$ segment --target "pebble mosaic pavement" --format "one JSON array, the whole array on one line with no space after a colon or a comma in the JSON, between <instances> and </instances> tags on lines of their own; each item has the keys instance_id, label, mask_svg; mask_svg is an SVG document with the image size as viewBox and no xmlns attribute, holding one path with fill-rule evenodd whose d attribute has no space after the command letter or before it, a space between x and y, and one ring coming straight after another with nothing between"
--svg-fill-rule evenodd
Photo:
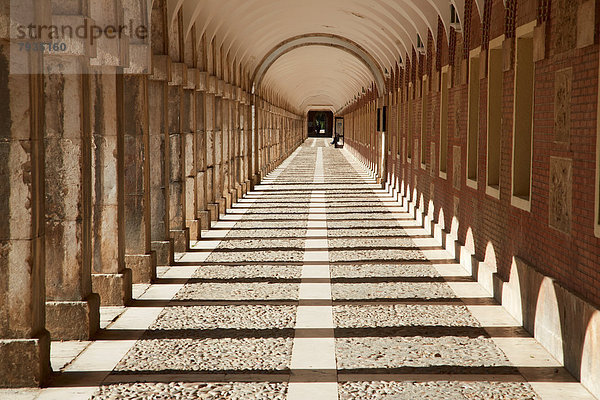
<instances>
[{"instance_id":1,"label":"pebble mosaic pavement","mask_svg":"<svg viewBox=\"0 0 600 400\"><path fill-rule=\"evenodd\" d=\"M226 218L222 236L207 235L169 269L162 272L154 287L164 284L174 291L166 301L156 303L156 314L137 337L126 338L131 344L91 394L94 400L125 399L304 399L308 400L423 399L542 399L468 307L450 283L471 281L469 276L444 273L418 244L414 221L403 207L377 185L362 166L345 150L333 149L323 139L310 139L234 208L234 218ZM181 269L194 267L186 278L169 280ZM203 245L203 241L215 243L212 248ZM314 349L301 343L316 343Z\"/></svg>"}]
</instances>

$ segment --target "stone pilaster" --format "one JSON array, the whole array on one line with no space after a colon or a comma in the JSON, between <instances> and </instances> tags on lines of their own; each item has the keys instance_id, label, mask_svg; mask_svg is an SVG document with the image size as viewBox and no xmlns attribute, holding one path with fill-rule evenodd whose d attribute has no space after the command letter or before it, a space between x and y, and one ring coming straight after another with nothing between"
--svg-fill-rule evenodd
<instances>
[{"instance_id":1,"label":"stone pilaster","mask_svg":"<svg viewBox=\"0 0 600 400\"><path fill-rule=\"evenodd\" d=\"M45 327L45 220L43 115L43 81L41 75L9 75L10 55L9 39L0 35L0 175L5 180L0 188L0 304L0 387L20 387L41 385L50 372L50 336ZM28 63L37 68L41 68L41 56L37 53L32 52L27 55ZM31 4L24 0L22 4L32 10ZM7 17L0 8L0 19Z\"/></svg>"},{"instance_id":2,"label":"stone pilaster","mask_svg":"<svg viewBox=\"0 0 600 400\"><path fill-rule=\"evenodd\" d=\"M243 175L242 179L244 196L250 189L251 191L252 183L252 108L248 94L244 91L242 94L243 102L242 100L243 108L243 132L244 142L242 147L244 156L243 159L243 169L242 173Z\"/></svg>"},{"instance_id":3,"label":"stone pilaster","mask_svg":"<svg viewBox=\"0 0 600 400\"><path fill-rule=\"evenodd\" d=\"M232 173L233 169L232 160L232 152L233 148L232 144L233 134L232 108L231 93L231 85L224 83L222 103L223 110L222 119L222 133L223 155L222 159L223 173L223 180L220 204L221 208L221 213L225 213L228 208L231 208L232 202L231 192L232 184Z\"/></svg>"},{"instance_id":4,"label":"stone pilaster","mask_svg":"<svg viewBox=\"0 0 600 400\"><path fill-rule=\"evenodd\" d=\"M197 158L196 154L197 146L196 127L197 121L196 114L196 89L199 78L199 71L196 69L189 69L187 75L187 83L184 87L183 93L182 110L182 132L184 140L185 158L184 168L185 184L185 214L186 220L185 224L189 231L190 238L197 241L200 237L201 230L197 212L197 187L196 183L197 173Z\"/></svg>"},{"instance_id":5,"label":"stone pilaster","mask_svg":"<svg viewBox=\"0 0 600 400\"><path fill-rule=\"evenodd\" d=\"M216 148L215 144L216 130L216 111L217 107L216 86L217 81L215 76L208 76L207 87L208 91L205 97L205 118L206 140L206 159L207 165L206 182L207 180L206 189L207 205L210 215L210 221L217 221L219 217L219 209L216 200L217 189L215 187L216 163Z\"/></svg>"},{"instance_id":6,"label":"stone pilaster","mask_svg":"<svg viewBox=\"0 0 600 400\"><path fill-rule=\"evenodd\" d=\"M169 181L170 195L169 200L170 234L173 239L176 252L185 252L189 247L189 230L186 226L185 191L185 183L184 168L185 164L184 137L182 134L182 119L183 86L187 81L187 68L185 64L181 63L172 63L172 79L169 83L168 92L169 104L168 123L169 131L170 153L170 183Z\"/></svg>"},{"instance_id":7,"label":"stone pilaster","mask_svg":"<svg viewBox=\"0 0 600 400\"><path fill-rule=\"evenodd\" d=\"M210 227L210 212L208 211L207 164L207 153L208 149L207 142L206 117L206 102L207 76L206 72L198 72L198 81L195 104L196 110L196 162L197 174L196 178L197 212L201 230L208 230Z\"/></svg>"},{"instance_id":8,"label":"stone pilaster","mask_svg":"<svg viewBox=\"0 0 600 400\"><path fill-rule=\"evenodd\" d=\"M133 271L133 283L148 283L156 277L156 255L151 248L151 210L150 187L150 168L148 98L148 79L146 75L138 74L125 74L123 78L123 106L126 111L123 116L123 126L125 145L125 229L126 266Z\"/></svg>"},{"instance_id":9,"label":"stone pilaster","mask_svg":"<svg viewBox=\"0 0 600 400\"><path fill-rule=\"evenodd\" d=\"M225 204L222 198L223 188L223 97L222 86L219 91L219 86L222 85L222 81L217 80L217 90L215 94L215 99L214 108L215 112L214 125L214 167L213 180L214 202L216 205L216 219L225 212L224 208Z\"/></svg>"},{"instance_id":10,"label":"stone pilaster","mask_svg":"<svg viewBox=\"0 0 600 400\"><path fill-rule=\"evenodd\" d=\"M216 196L216 201L219 206L219 216L226 213L227 202L224 195L227 185L226 181L228 164L227 159L228 141L228 102L225 97L224 88L225 83L220 78L217 83L216 115L215 148L215 163L216 169L215 177L217 178L215 182Z\"/></svg>"},{"instance_id":11,"label":"stone pilaster","mask_svg":"<svg viewBox=\"0 0 600 400\"><path fill-rule=\"evenodd\" d=\"M131 270L125 268L124 215L124 137L118 126L121 117L122 107L118 102L117 75L121 73L128 49L123 39L97 38L97 56L91 60L90 96L92 143L92 287L94 292L100 295L101 304L107 306L123 306L132 298L132 277ZM119 2L95 1L90 4L92 16L99 26L115 24L122 20L122 10Z\"/></svg>"},{"instance_id":12,"label":"stone pilaster","mask_svg":"<svg viewBox=\"0 0 600 400\"><path fill-rule=\"evenodd\" d=\"M117 70L113 67L94 68L90 84L90 96L92 139L92 233L92 286L94 291L100 295L101 305L112 306L123 306L131 299L132 281L131 270L125 267L124 185L124 138L117 125L120 117L121 108L117 101Z\"/></svg>"},{"instance_id":13,"label":"stone pilaster","mask_svg":"<svg viewBox=\"0 0 600 400\"><path fill-rule=\"evenodd\" d=\"M54 340L88 340L99 328L99 296L92 292L91 268L92 262L92 190L90 104L90 93L89 58L95 56L95 49L83 40L80 47L72 46L74 53L46 56L44 61L45 71L44 81L45 101L45 166L46 214L46 327ZM53 15L53 22L76 27L86 21L90 23L88 16L78 14L80 8L73 6L72 10L64 7L61 11L72 15Z\"/></svg>"},{"instance_id":14,"label":"stone pilaster","mask_svg":"<svg viewBox=\"0 0 600 400\"><path fill-rule=\"evenodd\" d=\"M149 115L150 174L151 218L151 248L155 252L158 266L166 266L174 264L174 245L173 240L170 236L169 200L170 186L170 149L169 132L167 124L168 116L167 82L171 80L171 58L166 55L153 55L153 72L149 79L149 107L151 111Z\"/></svg>"}]
</instances>

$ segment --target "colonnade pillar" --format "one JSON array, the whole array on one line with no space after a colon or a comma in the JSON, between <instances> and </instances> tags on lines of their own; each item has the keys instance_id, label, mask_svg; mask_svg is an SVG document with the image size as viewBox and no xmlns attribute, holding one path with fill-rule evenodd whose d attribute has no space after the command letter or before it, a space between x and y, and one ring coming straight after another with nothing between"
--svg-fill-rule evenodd
<instances>
[{"instance_id":1,"label":"colonnade pillar","mask_svg":"<svg viewBox=\"0 0 600 400\"><path fill-rule=\"evenodd\" d=\"M123 119L121 103L114 100L119 98L118 92L122 87L121 75L124 59L122 50L125 45L123 40L112 40L102 37L97 40L97 57L91 60L90 79L90 97L92 141L92 281L92 290L100 296L102 306L124 306L132 297L132 271L125 267L124 237L124 138L119 123ZM117 24L123 17L120 1L95 1L90 4L92 16L97 24L104 25Z\"/></svg>"},{"instance_id":2,"label":"colonnade pillar","mask_svg":"<svg viewBox=\"0 0 600 400\"><path fill-rule=\"evenodd\" d=\"M120 105L115 101L121 80L120 72L117 67L96 67L91 76L90 104L93 111L91 116L92 140L93 201L92 240L92 286L94 291L100 295L101 305L112 306L124 306L132 297L132 271L125 266L124 185L124 135L119 130L118 122L122 119Z\"/></svg>"},{"instance_id":3,"label":"colonnade pillar","mask_svg":"<svg viewBox=\"0 0 600 400\"><path fill-rule=\"evenodd\" d=\"M156 254L151 247L150 168L148 98L148 77L140 74L126 74L123 78L123 107L127 112L123 119L123 126L125 142L125 236L126 266L132 270L134 283L147 283L156 277Z\"/></svg>"},{"instance_id":4,"label":"colonnade pillar","mask_svg":"<svg viewBox=\"0 0 600 400\"><path fill-rule=\"evenodd\" d=\"M185 225L189 232L189 238L193 240L200 240L201 229L199 219L197 201L198 203L198 188L196 183L198 171L197 139L197 130L198 119L196 116L196 106L195 102L197 101L196 90L198 83L198 71L195 69L189 69L187 75L187 81L183 88L182 109L182 129L184 149L184 166L185 188L184 206L185 208Z\"/></svg>"},{"instance_id":5,"label":"colonnade pillar","mask_svg":"<svg viewBox=\"0 0 600 400\"><path fill-rule=\"evenodd\" d=\"M225 202L222 197L223 191L223 168L223 111L223 81L217 80L217 90L215 94L215 100L214 139L214 165L213 184L214 198L216 206L216 220L225 210Z\"/></svg>"},{"instance_id":6,"label":"colonnade pillar","mask_svg":"<svg viewBox=\"0 0 600 400\"><path fill-rule=\"evenodd\" d=\"M205 118L206 140L206 161L207 165L206 174L207 187L206 195L208 204L208 208L210 216L210 221L217 221L219 216L219 207L216 201L217 191L215 184L218 171L216 160L217 137L216 126L217 105L216 88L217 84L216 77L212 76L208 76L207 87L208 90L205 96Z\"/></svg>"},{"instance_id":7,"label":"colonnade pillar","mask_svg":"<svg viewBox=\"0 0 600 400\"><path fill-rule=\"evenodd\" d=\"M44 103L43 76L39 74L25 75L9 75L11 55L8 37L0 37L0 122L0 175L9 181L0 186L0 247L0 333L0 387L38 386L43 383L50 370L50 336L45 327L45 245L44 176L44 133L43 129ZM25 53L23 63L41 71L41 57L38 52ZM23 7L35 12L32 1L23 1Z\"/></svg>"},{"instance_id":8,"label":"colonnade pillar","mask_svg":"<svg viewBox=\"0 0 600 400\"><path fill-rule=\"evenodd\" d=\"M182 100L183 94L183 85L187 83L187 68L185 64L181 63L172 63L172 79L169 83L168 92L169 101L168 106L169 146L170 145L169 159L170 165L170 180L169 185L170 191L169 206L170 232L173 239L176 252L183 252L187 250L189 246L189 230L186 226L185 187L185 178L184 174L185 162L185 155L184 138L182 133L184 115L183 114Z\"/></svg>"},{"instance_id":9,"label":"colonnade pillar","mask_svg":"<svg viewBox=\"0 0 600 400\"><path fill-rule=\"evenodd\" d=\"M99 328L99 315L100 297L92 291L91 267L92 263L92 190L90 104L90 79L88 68L90 53L95 50L88 47L86 55L74 54L48 55L44 59L45 71L44 81L45 101L45 147L46 229L46 326L53 339L68 340L88 340ZM78 8L62 12L72 11L71 15L52 16L75 24L89 15L77 15Z\"/></svg>"},{"instance_id":10,"label":"colonnade pillar","mask_svg":"<svg viewBox=\"0 0 600 400\"><path fill-rule=\"evenodd\" d=\"M157 266L169 266L174 262L174 245L170 233L170 144L168 122L168 83L171 79L171 58L167 55L153 55L153 73L149 78L148 86L149 96L149 107L152 111L149 115L150 174L151 234L151 248L156 253Z\"/></svg>"},{"instance_id":11,"label":"colonnade pillar","mask_svg":"<svg viewBox=\"0 0 600 400\"><path fill-rule=\"evenodd\" d=\"M206 103L208 95L206 91L207 87L207 73L197 71L197 83L195 95L196 123L196 142L195 140L196 149L195 153L196 159L196 214L198 218L201 230L208 230L210 227L210 214L208 206L209 201L208 190L207 154L209 151L207 138Z\"/></svg>"}]
</instances>

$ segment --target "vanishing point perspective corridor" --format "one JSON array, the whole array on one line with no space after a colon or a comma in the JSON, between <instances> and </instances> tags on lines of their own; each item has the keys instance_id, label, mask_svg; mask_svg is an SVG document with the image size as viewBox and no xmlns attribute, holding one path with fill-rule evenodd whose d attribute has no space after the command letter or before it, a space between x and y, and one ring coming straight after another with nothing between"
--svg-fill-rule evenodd
<instances>
[{"instance_id":1,"label":"vanishing point perspective corridor","mask_svg":"<svg viewBox=\"0 0 600 400\"><path fill-rule=\"evenodd\" d=\"M0 400L600 400L600 0L0 0Z\"/></svg>"},{"instance_id":2,"label":"vanishing point perspective corridor","mask_svg":"<svg viewBox=\"0 0 600 400\"><path fill-rule=\"evenodd\" d=\"M198 241L192 242L190 251L178 254L175 265L161 268L153 285L135 285L134 299L127 308L103 308L103 327L93 342L67 342L53 344L52 366L56 376L45 393L53 398L134 399L324 399L590 399L594 398L498 304L416 219L413 208L382 190L365 167L348 151L333 148L326 139L309 139L237 204Z\"/></svg>"}]
</instances>

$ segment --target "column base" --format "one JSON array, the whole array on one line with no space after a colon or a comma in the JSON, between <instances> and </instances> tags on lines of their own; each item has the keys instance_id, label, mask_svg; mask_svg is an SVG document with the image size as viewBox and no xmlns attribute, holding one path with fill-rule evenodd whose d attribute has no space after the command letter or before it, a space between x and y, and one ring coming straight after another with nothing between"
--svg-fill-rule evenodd
<instances>
[{"instance_id":1,"label":"column base","mask_svg":"<svg viewBox=\"0 0 600 400\"><path fill-rule=\"evenodd\" d=\"M180 253L185 252L189 250L190 230L186 228L182 230L171 230L170 233L174 243L174 248L175 252L179 252Z\"/></svg>"},{"instance_id":2,"label":"column base","mask_svg":"<svg viewBox=\"0 0 600 400\"><path fill-rule=\"evenodd\" d=\"M210 220L213 221L218 221L219 219L219 204L217 203L210 203L209 205L208 203L208 208L210 216Z\"/></svg>"},{"instance_id":3,"label":"column base","mask_svg":"<svg viewBox=\"0 0 600 400\"><path fill-rule=\"evenodd\" d=\"M209 230L210 228L210 212L208 211L201 211L199 212L198 212L201 230Z\"/></svg>"},{"instance_id":4,"label":"column base","mask_svg":"<svg viewBox=\"0 0 600 400\"><path fill-rule=\"evenodd\" d=\"M258 173L253 176L252 184L253 183L252 187L254 188L254 186L260 184L261 178L261 177L260 173Z\"/></svg>"},{"instance_id":5,"label":"column base","mask_svg":"<svg viewBox=\"0 0 600 400\"><path fill-rule=\"evenodd\" d=\"M2 361L0 364L0 388L11 388L40 387L45 383L51 372L50 361L50 335L48 331L44 330L34 338L26 339L0 339L0 358Z\"/></svg>"},{"instance_id":6,"label":"column base","mask_svg":"<svg viewBox=\"0 0 600 400\"><path fill-rule=\"evenodd\" d=\"M162 267L167 267L171 265L175 264L175 250L173 246L173 239L168 240L152 242L151 244L153 253L156 253L156 265Z\"/></svg>"},{"instance_id":7,"label":"column base","mask_svg":"<svg viewBox=\"0 0 600 400\"><path fill-rule=\"evenodd\" d=\"M232 189L230 189L229 192L228 192L224 194L225 204L226 210L227 210L231 209L235 201L234 202L234 197L232 193Z\"/></svg>"},{"instance_id":8,"label":"column base","mask_svg":"<svg viewBox=\"0 0 600 400\"><path fill-rule=\"evenodd\" d=\"M92 274L92 290L100 296L100 306L124 306L132 299L132 271L128 269L125 269L118 274Z\"/></svg>"},{"instance_id":9,"label":"column base","mask_svg":"<svg viewBox=\"0 0 600 400\"><path fill-rule=\"evenodd\" d=\"M224 215L226 214L227 206L227 199L224 197L223 197L218 200L218 205L219 215Z\"/></svg>"},{"instance_id":10,"label":"column base","mask_svg":"<svg viewBox=\"0 0 600 400\"><path fill-rule=\"evenodd\" d=\"M186 225L189 230L189 234L190 240L195 240L193 241L199 240L200 236L200 224L198 220L186 220Z\"/></svg>"},{"instance_id":11,"label":"column base","mask_svg":"<svg viewBox=\"0 0 600 400\"><path fill-rule=\"evenodd\" d=\"M232 200L232 205L237 203L240 197L241 198L242 197L242 193L241 186L238 184L236 184L234 190L233 188L231 192Z\"/></svg>"},{"instance_id":12,"label":"column base","mask_svg":"<svg viewBox=\"0 0 600 400\"><path fill-rule=\"evenodd\" d=\"M125 263L127 268L131 269L132 273L132 280L133 284L144 283L151 283L156 277L156 267L157 263L156 258L156 253L153 251L148 254L136 255L125 255Z\"/></svg>"},{"instance_id":13,"label":"column base","mask_svg":"<svg viewBox=\"0 0 600 400\"><path fill-rule=\"evenodd\" d=\"M100 326L100 317L99 313L100 301L100 297L97 293L92 293L83 301L46 301L46 328L49 332L52 340L58 340L62 341L71 340L90 340Z\"/></svg>"},{"instance_id":14,"label":"column base","mask_svg":"<svg viewBox=\"0 0 600 400\"><path fill-rule=\"evenodd\" d=\"M250 180L248 180L244 182L244 195L248 194L253 188L253 182Z\"/></svg>"},{"instance_id":15,"label":"column base","mask_svg":"<svg viewBox=\"0 0 600 400\"><path fill-rule=\"evenodd\" d=\"M174 264L174 249L173 240L171 239L166 241L152 241L151 246L152 250L156 253L156 258L157 266L170 266Z\"/></svg>"}]
</instances>

